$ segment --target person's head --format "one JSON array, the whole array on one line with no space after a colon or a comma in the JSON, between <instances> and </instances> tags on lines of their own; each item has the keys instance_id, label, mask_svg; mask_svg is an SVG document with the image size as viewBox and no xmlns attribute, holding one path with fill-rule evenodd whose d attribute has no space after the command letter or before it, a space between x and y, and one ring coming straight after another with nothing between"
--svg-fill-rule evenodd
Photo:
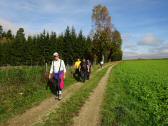
<instances>
[{"instance_id":1,"label":"person's head","mask_svg":"<svg viewBox=\"0 0 168 126\"><path fill-rule=\"evenodd\" d=\"M84 57L83 60L84 63L86 61Z\"/></svg>"},{"instance_id":2,"label":"person's head","mask_svg":"<svg viewBox=\"0 0 168 126\"><path fill-rule=\"evenodd\" d=\"M59 54L56 52L53 54L54 60L58 60L59 58Z\"/></svg>"},{"instance_id":3,"label":"person's head","mask_svg":"<svg viewBox=\"0 0 168 126\"><path fill-rule=\"evenodd\" d=\"M77 60L78 61L80 61L79 57Z\"/></svg>"}]
</instances>

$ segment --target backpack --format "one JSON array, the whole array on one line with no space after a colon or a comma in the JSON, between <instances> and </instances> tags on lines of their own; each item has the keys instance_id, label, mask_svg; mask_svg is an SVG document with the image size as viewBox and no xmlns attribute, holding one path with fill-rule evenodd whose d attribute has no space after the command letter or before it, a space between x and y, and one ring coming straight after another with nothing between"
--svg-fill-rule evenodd
<instances>
[{"instance_id":1,"label":"backpack","mask_svg":"<svg viewBox=\"0 0 168 126\"><path fill-rule=\"evenodd\" d=\"M81 65L81 70L87 70L87 66L86 62L83 62L82 60L80 67Z\"/></svg>"}]
</instances>

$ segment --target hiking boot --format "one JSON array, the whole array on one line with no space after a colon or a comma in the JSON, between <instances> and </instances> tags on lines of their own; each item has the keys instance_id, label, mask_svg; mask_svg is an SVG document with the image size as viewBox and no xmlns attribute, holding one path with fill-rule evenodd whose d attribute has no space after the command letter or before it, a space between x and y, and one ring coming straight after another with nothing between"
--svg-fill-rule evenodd
<instances>
[{"instance_id":1,"label":"hiking boot","mask_svg":"<svg viewBox=\"0 0 168 126\"><path fill-rule=\"evenodd\" d=\"M60 97L57 95L56 94L55 99L58 99Z\"/></svg>"},{"instance_id":2,"label":"hiking boot","mask_svg":"<svg viewBox=\"0 0 168 126\"><path fill-rule=\"evenodd\" d=\"M62 99L62 95L59 95L58 98L60 101Z\"/></svg>"}]
</instances>

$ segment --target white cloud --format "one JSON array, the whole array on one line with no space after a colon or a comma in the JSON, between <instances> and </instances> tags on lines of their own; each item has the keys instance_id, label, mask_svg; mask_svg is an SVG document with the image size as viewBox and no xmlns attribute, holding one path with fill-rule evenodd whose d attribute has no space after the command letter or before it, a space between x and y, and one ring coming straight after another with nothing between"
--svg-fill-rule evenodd
<instances>
[{"instance_id":1,"label":"white cloud","mask_svg":"<svg viewBox=\"0 0 168 126\"><path fill-rule=\"evenodd\" d=\"M79 3L79 1L72 1L66 0L62 1L52 0L33 0L35 1L30 0L28 1L22 1L17 4L15 4L15 8L20 10L29 12L30 11L35 13L46 14L46 13L49 14L71 14L76 13L74 14L78 13L79 14L83 12L84 12L85 14L86 10L83 6L79 8L77 8L77 7Z\"/></svg>"},{"instance_id":2,"label":"white cloud","mask_svg":"<svg viewBox=\"0 0 168 126\"><path fill-rule=\"evenodd\" d=\"M168 52L153 53L145 53L131 52L124 52L123 59L155 59L164 58L168 58Z\"/></svg>"},{"instance_id":3,"label":"white cloud","mask_svg":"<svg viewBox=\"0 0 168 126\"><path fill-rule=\"evenodd\" d=\"M153 34L148 34L144 36L138 43L138 45L145 46L156 46L160 45L163 41Z\"/></svg>"},{"instance_id":4,"label":"white cloud","mask_svg":"<svg viewBox=\"0 0 168 126\"><path fill-rule=\"evenodd\" d=\"M151 48L149 50L150 52L159 53L168 53L168 42L166 42L157 47Z\"/></svg>"},{"instance_id":5,"label":"white cloud","mask_svg":"<svg viewBox=\"0 0 168 126\"><path fill-rule=\"evenodd\" d=\"M142 40L140 45L140 43L135 44L131 43L133 44L125 44L123 50L124 54L123 52L123 59L140 59L138 58L147 59L164 58L168 58L168 41L163 41L157 37L152 34L147 36L147 35L143 38L143 42ZM146 47L142 47L143 44Z\"/></svg>"},{"instance_id":6,"label":"white cloud","mask_svg":"<svg viewBox=\"0 0 168 126\"><path fill-rule=\"evenodd\" d=\"M24 25L22 24L18 25L11 21L5 19L1 19L0 17L0 25L2 25L4 31L11 30L13 34L16 34L17 30L22 27L23 29L24 27L24 32L26 36L30 35L31 33L31 35L35 32L29 32L32 31L28 29L30 29L29 25L25 24Z\"/></svg>"},{"instance_id":7,"label":"white cloud","mask_svg":"<svg viewBox=\"0 0 168 126\"><path fill-rule=\"evenodd\" d=\"M86 13L90 13L91 9L90 10L91 4L88 9L88 2L82 1L83 5L81 7L81 1L75 0L71 1L67 0L60 1L56 0L32 0L20 1L20 0L17 2L9 0L2 0L0 3L0 8L6 12L10 14L8 18L6 15L8 14L1 14L0 12L0 16L3 18L0 23L2 24L5 29L11 29L15 34L19 27L23 27L25 30L26 34L31 34L35 33L42 32L43 28L49 31L54 31L60 33L64 31L67 25L72 26L74 26L77 30L82 29L83 31L88 33L88 26L86 29L86 23L84 24L81 20L85 20ZM91 24L87 25L91 28ZM14 10L12 11L9 10Z\"/></svg>"},{"instance_id":8,"label":"white cloud","mask_svg":"<svg viewBox=\"0 0 168 126\"><path fill-rule=\"evenodd\" d=\"M138 49L137 45L133 44L127 44L123 46L123 49L126 51L137 51Z\"/></svg>"},{"instance_id":9,"label":"white cloud","mask_svg":"<svg viewBox=\"0 0 168 126\"><path fill-rule=\"evenodd\" d=\"M10 21L2 19L0 19L0 25L2 25L4 30L6 31L10 29L11 31L12 29L12 32L16 33L16 32L18 28L15 24Z\"/></svg>"}]
</instances>

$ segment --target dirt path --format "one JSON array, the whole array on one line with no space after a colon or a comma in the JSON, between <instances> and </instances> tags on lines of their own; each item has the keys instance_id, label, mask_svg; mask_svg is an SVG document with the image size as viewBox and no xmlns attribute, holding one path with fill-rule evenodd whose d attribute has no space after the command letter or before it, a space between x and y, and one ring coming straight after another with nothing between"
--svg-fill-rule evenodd
<instances>
[{"instance_id":1,"label":"dirt path","mask_svg":"<svg viewBox=\"0 0 168 126\"><path fill-rule=\"evenodd\" d=\"M52 110L58 107L59 107L60 104L65 101L76 91L82 86L82 83L78 82L79 83L76 83L72 85L66 89L65 90L63 93L63 99L60 101L56 100L54 96L47 99L46 99L39 104L39 105L27 110L26 112L21 115L18 115L7 122L8 123L3 126L30 126L37 122L39 122L43 117L48 115Z\"/></svg>"},{"instance_id":2,"label":"dirt path","mask_svg":"<svg viewBox=\"0 0 168 126\"><path fill-rule=\"evenodd\" d=\"M59 101L54 98L54 96L44 100L45 101L42 101L39 105L34 107L27 110L23 114L15 116L14 118L10 119L8 120L10 121L6 121L8 122L2 125L3 126L31 126L39 122L40 122L52 112L52 110L53 110L59 107L60 105L61 104L67 100L70 96L82 86L82 83L78 82L79 83L76 83L72 85L66 89L64 90L63 95L63 99L60 101ZM102 69L98 69L97 72L101 70ZM110 65L106 65L104 68L108 66Z\"/></svg>"},{"instance_id":3,"label":"dirt path","mask_svg":"<svg viewBox=\"0 0 168 126\"><path fill-rule=\"evenodd\" d=\"M100 81L98 85L90 96L89 98L81 109L78 116L74 118L74 126L95 126L100 125L100 110L101 104L103 100L103 97L107 83L107 82L109 75L110 72L112 68L116 63L114 65L110 67L104 76Z\"/></svg>"}]
</instances>

